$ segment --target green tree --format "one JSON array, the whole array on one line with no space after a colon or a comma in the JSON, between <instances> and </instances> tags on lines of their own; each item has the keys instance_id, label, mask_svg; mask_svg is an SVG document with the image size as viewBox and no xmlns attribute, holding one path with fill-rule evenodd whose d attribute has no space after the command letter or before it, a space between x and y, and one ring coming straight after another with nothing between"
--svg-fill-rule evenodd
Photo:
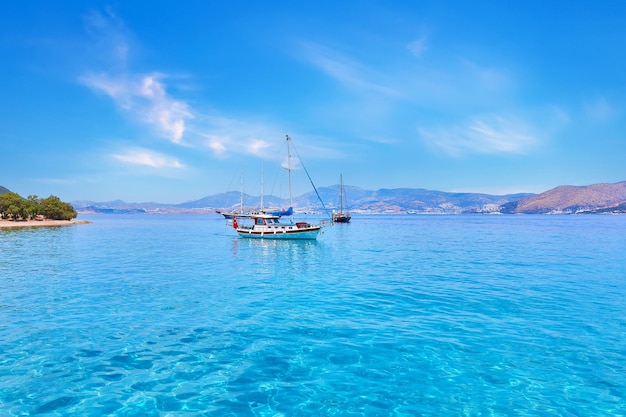
<instances>
[{"instance_id":1,"label":"green tree","mask_svg":"<svg viewBox=\"0 0 626 417\"><path fill-rule=\"evenodd\" d=\"M35 195L30 195L27 199L27 210L29 218L33 218L38 215L42 214L41 200Z\"/></svg>"},{"instance_id":2,"label":"green tree","mask_svg":"<svg viewBox=\"0 0 626 417\"><path fill-rule=\"evenodd\" d=\"M78 216L72 205L68 203L61 201L58 197L50 195L52 196L40 200L41 212L47 219L64 220L70 220Z\"/></svg>"},{"instance_id":3,"label":"green tree","mask_svg":"<svg viewBox=\"0 0 626 417\"><path fill-rule=\"evenodd\" d=\"M28 217L26 201L18 194L14 192L8 192L0 195L0 216L4 219L11 217L14 219L22 218L26 218L27 215Z\"/></svg>"}]
</instances>

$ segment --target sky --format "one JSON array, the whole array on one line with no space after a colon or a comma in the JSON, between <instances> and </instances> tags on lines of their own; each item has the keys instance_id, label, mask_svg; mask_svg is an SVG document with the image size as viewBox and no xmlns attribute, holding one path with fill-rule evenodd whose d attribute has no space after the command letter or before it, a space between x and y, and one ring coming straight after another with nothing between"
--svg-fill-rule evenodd
<instances>
[{"instance_id":1,"label":"sky","mask_svg":"<svg viewBox=\"0 0 626 417\"><path fill-rule=\"evenodd\" d=\"M621 1L367 1L161 1L32 1L3 3L0 22L0 184L21 195L56 196L67 202L76 200L179 203L242 188L249 194L270 193L258 180L284 164L285 135L289 135L316 187L336 185L341 174L345 185L374 190L381 188L421 188L441 191L504 194L522 192L540 193L560 185L581 185L626 181L626 3Z\"/></svg>"}]
</instances>

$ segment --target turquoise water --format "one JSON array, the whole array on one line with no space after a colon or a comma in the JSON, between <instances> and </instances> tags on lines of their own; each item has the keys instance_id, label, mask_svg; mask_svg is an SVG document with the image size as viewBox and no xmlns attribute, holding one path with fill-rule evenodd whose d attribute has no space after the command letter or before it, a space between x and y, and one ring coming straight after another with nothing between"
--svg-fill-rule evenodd
<instances>
[{"instance_id":1,"label":"turquoise water","mask_svg":"<svg viewBox=\"0 0 626 417\"><path fill-rule=\"evenodd\" d=\"M0 416L83 416L87 415L156 416L626 416L626 216L354 216L351 224L334 226L312 243L240 239L215 215L93 215L89 225L0 231Z\"/></svg>"}]
</instances>

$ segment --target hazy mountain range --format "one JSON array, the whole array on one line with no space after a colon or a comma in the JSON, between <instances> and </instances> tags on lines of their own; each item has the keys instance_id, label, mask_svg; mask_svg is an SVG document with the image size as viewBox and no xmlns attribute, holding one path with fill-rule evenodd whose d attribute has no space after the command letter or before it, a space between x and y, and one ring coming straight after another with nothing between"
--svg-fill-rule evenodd
<instances>
[{"instance_id":1,"label":"hazy mountain range","mask_svg":"<svg viewBox=\"0 0 626 417\"><path fill-rule=\"evenodd\" d=\"M402 213L431 214L492 213L561 214L584 213L626 213L626 181L609 184L603 183L584 186L560 186L539 194L522 193L518 194L496 195L476 193L454 193L431 190L406 188L369 190L353 186L344 186L348 204L347 210L353 213ZM155 202L130 203L119 200L106 202L82 201L70 202L79 213L132 213L143 212L160 213L213 212L217 210L235 211L239 209L241 199L245 210L264 208L286 208L289 204L288 200L270 195L264 196L261 205L261 197L230 191L178 204L167 204ZM293 205L297 212L323 212L325 207L329 211L339 209L339 185L317 189L324 206L320 202L316 193L312 192L294 198ZM8 192L7 188L0 186L0 194Z\"/></svg>"},{"instance_id":2,"label":"hazy mountain range","mask_svg":"<svg viewBox=\"0 0 626 417\"><path fill-rule=\"evenodd\" d=\"M353 213L401 213L434 214L489 213L521 213L544 214L595 213L626 213L626 181L612 184L597 184L585 186L560 186L539 194L523 193L518 194L496 195L476 193L454 193L431 190L407 188L368 190L353 186L345 186L345 193L348 203L347 209ZM241 198L245 209L258 209L261 205L261 198L236 191L230 191L179 204L145 203L129 203L119 200L101 203L89 201L72 201L77 212L133 213L131 212L190 212L222 210L239 210ZM324 208L314 191L294 198L294 208L299 212L322 212ZM339 185L334 186L318 188L319 194L327 210L339 209ZM266 194L263 198L263 208L286 208L290 203L285 199Z\"/></svg>"}]
</instances>

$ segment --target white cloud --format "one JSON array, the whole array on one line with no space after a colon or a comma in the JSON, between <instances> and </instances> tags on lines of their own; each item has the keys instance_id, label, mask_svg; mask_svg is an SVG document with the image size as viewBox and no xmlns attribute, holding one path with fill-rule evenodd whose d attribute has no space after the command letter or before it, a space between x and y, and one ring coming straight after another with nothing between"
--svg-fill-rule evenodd
<instances>
[{"instance_id":1,"label":"white cloud","mask_svg":"<svg viewBox=\"0 0 626 417\"><path fill-rule=\"evenodd\" d=\"M459 156L463 154L472 153L500 154L505 153L517 154L524 153L540 140L525 123L514 119L492 114L477 117L463 125L450 128L418 129L421 138L430 145L441 149L452 156Z\"/></svg>"},{"instance_id":2,"label":"white cloud","mask_svg":"<svg viewBox=\"0 0 626 417\"><path fill-rule=\"evenodd\" d=\"M122 109L128 112L142 121L156 127L164 137L174 143L181 143L185 130L185 122L193 117L188 105L182 101L171 98L167 93L162 81L163 75L157 74L135 76L123 75L115 77L105 74L91 74L81 78L82 83L94 90L106 94Z\"/></svg>"},{"instance_id":3,"label":"white cloud","mask_svg":"<svg viewBox=\"0 0 626 417\"><path fill-rule=\"evenodd\" d=\"M128 149L122 153L112 154L111 156L115 159L125 164L133 165L146 166L154 168L172 168L181 169L185 167L178 159L167 156L145 149Z\"/></svg>"},{"instance_id":4,"label":"white cloud","mask_svg":"<svg viewBox=\"0 0 626 417\"><path fill-rule=\"evenodd\" d=\"M260 157L266 157L269 155L265 152L269 146L268 142L250 137L246 131L241 131L237 132L231 130L229 134L219 135L204 135L206 138L206 145L216 156L224 156L228 153L250 154Z\"/></svg>"},{"instance_id":5,"label":"white cloud","mask_svg":"<svg viewBox=\"0 0 626 417\"><path fill-rule=\"evenodd\" d=\"M94 12L84 17L87 30L94 39L99 58L107 61L102 66L106 69L89 73L79 78L80 82L93 90L106 95L112 99L119 108L141 121L154 127L166 138L174 143L181 144L185 132L186 121L194 117L187 103L172 97L168 94L164 81L167 77L163 74L156 73L146 74L134 74L126 67L130 48L127 40L129 36L122 23L109 9L102 13Z\"/></svg>"},{"instance_id":6,"label":"white cloud","mask_svg":"<svg viewBox=\"0 0 626 417\"><path fill-rule=\"evenodd\" d=\"M225 154L227 149L225 143L224 139L213 135L209 135L208 137L207 135L207 147L213 151L216 155L223 155Z\"/></svg>"},{"instance_id":7,"label":"white cloud","mask_svg":"<svg viewBox=\"0 0 626 417\"><path fill-rule=\"evenodd\" d=\"M175 143L180 143L182 139L185 129L185 120L193 117L187 104L181 101L170 98L167 94L163 85L156 76L145 76L142 80L142 86L141 91L148 102L147 120L158 125L161 129L169 135L171 141Z\"/></svg>"},{"instance_id":8,"label":"white cloud","mask_svg":"<svg viewBox=\"0 0 626 417\"><path fill-rule=\"evenodd\" d=\"M267 141L259 139L252 139L249 144L249 150L251 154L256 155L263 155L265 152L270 146L270 145Z\"/></svg>"},{"instance_id":9,"label":"white cloud","mask_svg":"<svg viewBox=\"0 0 626 417\"><path fill-rule=\"evenodd\" d=\"M262 121L256 121L251 118L247 120L242 120L211 113L213 114L199 114L195 121L191 134L202 138L202 145L212 151L216 156L225 157L231 154L240 154L253 155L261 158L270 159L277 157L272 152L272 147L280 142L284 135L282 129Z\"/></svg>"}]
</instances>

